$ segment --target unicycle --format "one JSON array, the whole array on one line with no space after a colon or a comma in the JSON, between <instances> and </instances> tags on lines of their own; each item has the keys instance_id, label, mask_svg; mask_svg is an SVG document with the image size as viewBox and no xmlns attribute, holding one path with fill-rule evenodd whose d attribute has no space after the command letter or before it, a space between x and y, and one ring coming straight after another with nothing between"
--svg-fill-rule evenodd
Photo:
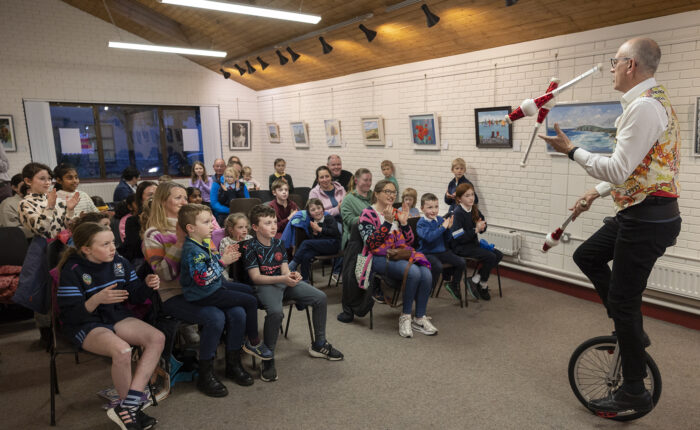
<instances>
[{"instance_id":1,"label":"unicycle","mask_svg":"<svg viewBox=\"0 0 700 430\"><path fill-rule=\"evenodd\" d=\"M588 409L596 413L588 407L588 401L604 397L618 388L623 382L619 349L615 335L594 337L584 342L576 348L569 361L568 374L571 387L578 400ZM645 387L651 394L654 407L658 402L661 394L662 386L661 376L656 364L650 355L645 350L646 371L647 375L644 381ZM603 417L619 421L627 421L640 418L649 412L642 412L630 411L630 413L610 414L598 414Z\"/></svg>"}]
</instances>

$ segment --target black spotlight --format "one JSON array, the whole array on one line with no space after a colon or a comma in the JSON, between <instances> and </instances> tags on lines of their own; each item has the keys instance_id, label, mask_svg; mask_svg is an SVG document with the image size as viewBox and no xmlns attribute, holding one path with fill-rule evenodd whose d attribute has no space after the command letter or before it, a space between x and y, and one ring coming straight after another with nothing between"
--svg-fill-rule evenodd
<instances>
[{"instance_id":1,"label":"black spotlight","mask_svg":"<svg viewBox=\"0 0 700 430\"><path fill-rule=\"evenodd\" d=\"M367 38L368 42L372 42L376 36L378 32L369 29L363 24L359 24L359 29L363 31Z\"/></svg>"},{"instance_id":2,"label":"black spotlight","mask_svg":"<svg viewBox=\"0 0 700 430\"><path fill-rule=\"evenodd\" d=\"M519 1L517 0L506 0L505 3L506 3L506 7L512 6L513 5L517 3Z\"/></svg>"},{"instance_id":3,"label":"black spotlight","mask_svg":"<svg viewBox=\"0 0 700 430\"><path fill-rule=\"evenodd\" d=\"M260 65L262 69L263 70L264 70L270 65L264 61L259 55L257 58L256 58Z\"/></svg>"},{"instance_id":4,"label":"black spotlight","mask_svg":"<svg viewBox=\"0 0 700 430\"><path fill-rule=\"evenodd\" d=\"M426 16L427 22L427 27L431 27L435 25L439 22L440 18L440 17L436 15L431 12L426 4L422 4L421 8L424 12Z\"/></svg>"},{"instance_id":5,"label":"black spotlight","mask_svg":"<svg viewBox=\"0 0 700 430\"><path fill-rule=\"evenodd\" d=\"M246 60L245 63L246 64L248 73L251 74L255 73L256 69L252 66L248 60Z\"/></svg>"},{"instance_id":6,"label":"black spotlight","mask_svg":"<svg viewBox=\"0 0 700 430\"><path fill-rule=\"evenodd\" d=\"M241 67L237 64L234 64L234 67L237 69L241 76L243 76L246 72L246 70Z\"/></svg>"},{"instance_id":7,"label":"black spotlight","mask_svg":"<svg viewBox=\"0 0 700 430\"><path fill-rule=\"evenodd\" d=\"M279 51L281 50L276 50L276 54L278 55L280 63L281 66L285 65L289 60Z\"/></svg>"},{"instance_id":8,"label":"black spotlight","mask_svg":"<svg viewBox=\"0 0 700 430\"><path fill-rule=\"evenodd\" d=\"M333 49L333 47L328 43L327 43L323 36L319 37L319 41L321 42L323 49L323 53L326 54L330 53Z\"/></svg>"},{"instance_id":9,"label":"black spotlight","mask_svg":"<svg viewBox=\"0 0 700 430\"><path fill-rule=\"evenodd\" d=\"M227 79L229 79L231 75L231 73L224 70L225 69L220 69L221 73L222 73L224 78Z\"/></svg>"},{"instance_id":10,"label":"black spotlight","mask_svg":"<svg viewBox=\"0 0 700 430\"><path fill-rule=\"evenodd\" d=\"M292 47L287 47L286 49L287 51L291 56L293 62L296 62L300 57L300 55L295 52L290 48Z\"/></svg>"}]
</instances>

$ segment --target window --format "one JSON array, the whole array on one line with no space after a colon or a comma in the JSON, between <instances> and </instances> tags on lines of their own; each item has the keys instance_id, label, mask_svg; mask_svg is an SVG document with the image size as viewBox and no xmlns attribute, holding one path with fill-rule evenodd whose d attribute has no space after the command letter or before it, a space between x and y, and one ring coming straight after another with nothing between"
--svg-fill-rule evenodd
<instances>
[{"instance_id":1,"label":"window","mask_svg":"<svg viewBox=\"0 0 700 430\"><path fill-rule=\"evenodd\" d=\"M86 179L98 179L119 178L126 167L135 166L143 177L157 177L164 174L175 176L189 176L194 161L203 161L203 155L199 107L189 107L128 105L104 105L49 103L58 163L66 162L76 166L79 176Z\"/></svg>"}]
</instances>

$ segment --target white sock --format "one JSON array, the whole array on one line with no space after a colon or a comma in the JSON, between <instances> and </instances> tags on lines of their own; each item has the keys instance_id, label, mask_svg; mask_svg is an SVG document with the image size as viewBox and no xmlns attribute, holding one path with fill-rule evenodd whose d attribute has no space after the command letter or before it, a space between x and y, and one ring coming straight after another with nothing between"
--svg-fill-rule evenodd
<instances>
[{"instance_id":1,"label":"white sock","mask_svg":"<svg viewBox=\"0 0 700 430\"><path fill-rule=\"evenodd\" d=\"M479 273L476 273L471 279L474 284L475 282L475 284L480 282L481 278Z\"/></svg>"},{"instance_id":2,"label":"white sock","mask_svg":"<svg viewBox=\"0 0 700 430\"><path fill-rule=\"evenodd\" d=\"M481 283L480 281L480 286L484 289L485 289L489 286L488 285L486 281L482 281Z\"/></svg>"}]
</instances>

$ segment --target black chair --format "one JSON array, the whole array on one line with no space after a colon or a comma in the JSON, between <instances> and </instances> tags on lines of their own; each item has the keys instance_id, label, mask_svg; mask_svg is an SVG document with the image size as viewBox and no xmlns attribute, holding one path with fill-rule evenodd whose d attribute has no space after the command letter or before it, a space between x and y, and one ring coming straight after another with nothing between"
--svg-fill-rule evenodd
<instances>
[{"instance_id":1,"label":"black chair","mask_svg":"<svg viewBox=\"0 0 700 430\"><path fill-rule=\"evenodd\" d=\"M300 210L304 209L306 202L299 194L293 193L294 194L289 194L288 199L292 201L297 205Z\"/></svg>"},{"instance_id":2,"label":"black chair","mask_svg":"<svg viewBox=\"0 0 700 430\"><path fill-rule=\"evenodd\" d=\"M266 202L270 201L274 199L274 197L271 192L272 191L266 190L255 190L253 191L249 191L250 198L256 198L260 199L261 202Z\"/></svg>"},{"instance_id":3,"label":"black chair","mask_svg":"<svg viewBox=\"0 0 700 430\"><path fill-rule=\"evenodd\" d=\"M300 208L303 208L308 200L309 195L311 188L309 187L295 187L294 190L294 194L296 194L300 196L302 200L303 206L300 206Z\"/></svg>"},{"instance_id":4,"label":"black chair","mask_svg":"<svg viewBox=\"0 0 700 430\"><path fill-rule=\"evenodd\" d=\"M342 248L340 251L334 254L330 255L320 255L315 257L310 263L312 264L317 261L321 262L322 265L326 262L330 262L332 268L338 258L342 258L344 254ZM297 250L304 240L308 239L306 232L303 228L296 227L295 238L295 248ZM332 272L328 279L327 287L331 287L332 276ZM310 270L310 281L312 285L314 284L313 279L313 270ZM339 284L340 278L339 276L336 282L336 288Z\"/></svg>"},{"instance_id":5,"label":"black chair","mask_svg":"<svg viewBox=\"0 0 700 430\"><path fill-rule=\"evenodd\" d=\"M18 227L0 227L0 250L0 265L10 265L21 266L23 262L28 249L28 241L22 230Z\"/></svg>"},{"instance_id":6,"label":"black chair","mask_svg":"<svg viewBox=\"0 0 700 430\"><path fill-rule=\"evenodd\" d=\"M230 213L236 213L241 212L247 216L251 209L255 206L261 204L261 200L258 198L238 198L231 200L229 205Z\"/></svg>"}]
</instances>

